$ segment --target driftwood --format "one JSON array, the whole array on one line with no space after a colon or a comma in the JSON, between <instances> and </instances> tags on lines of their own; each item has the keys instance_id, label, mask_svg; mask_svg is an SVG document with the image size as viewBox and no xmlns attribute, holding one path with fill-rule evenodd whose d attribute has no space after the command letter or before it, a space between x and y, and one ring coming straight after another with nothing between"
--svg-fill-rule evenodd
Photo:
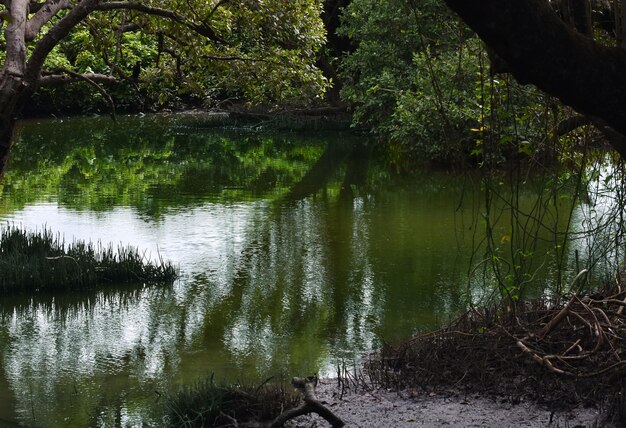
<instances>
[{"instance_id":1,"label":"driftwood","mask_svg":"<svg viewBox=\"0 0 626 428\"><path fill-rule=\"evenodd\" d=\"M300 406L287 410L277 417L271 425L272 428L277 427L281 427L289 420L299 416L311 413L316 413L328 421L332 427L344 427L344 422L318 400L316 396L315 389L319 379L315 376L313 377L302 378L294 377L291 384L303 395L303 401Z\"/></svg>"}]
</instances>

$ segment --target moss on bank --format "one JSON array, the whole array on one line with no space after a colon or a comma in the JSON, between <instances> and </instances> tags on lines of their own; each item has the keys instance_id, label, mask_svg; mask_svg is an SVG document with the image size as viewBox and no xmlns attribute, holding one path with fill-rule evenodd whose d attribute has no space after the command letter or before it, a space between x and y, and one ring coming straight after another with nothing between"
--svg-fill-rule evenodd
<instances>
[{"instance_id":1,"label":"moss on bank","mask_svg":"<svg viewBox=\"0 0 626 428\"><path fill-rule=\"evenodd\" d=\"M6 295L50 291L67 291L86 290L108 284L135 283L170 283L178 276L176 270L171 263L160 260L156 262L149 261L137 248L120 246L116 249L112 246L105 247L81 241L75 241L67 245L61 237L48 230L33 232L23 230L14 226L8 226L0 229L0 295Z\"/></svg>"}]
</instances>

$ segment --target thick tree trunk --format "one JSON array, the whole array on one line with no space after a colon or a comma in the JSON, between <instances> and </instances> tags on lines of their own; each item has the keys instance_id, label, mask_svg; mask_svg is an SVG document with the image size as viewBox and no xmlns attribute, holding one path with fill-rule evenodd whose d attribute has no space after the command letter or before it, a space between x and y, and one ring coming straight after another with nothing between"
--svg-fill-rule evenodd
<instances>
[{"instance_id":1,"label":"thick tree trunk","mask_svg":"<svg viewBox=\"0 0 626 428\"><path fill-rule=\"evenodd\" d=\"M571 28L558 17L547 0L444 0L475 31L496 54L507 62L510 72L522 83L531 83L582 113L600 119L620 133L626 135L626 49L602 46ZM614 144L616 150L626 159L626 147Z\"/></svg>"},{"instance_id":2,"label":"thick tree trunk","mask_svg":"<svg viewBox=\"0 0 626 428\"><path fill-rule=\"evenodd\" d=\"M27 88L24 84L21 78L9 75L5 73L0 79L0 180L6 168L12 142L16 119L22 107L24 99L28 97Z\"/></svg>"},{"instance_id":3,"label":"thick tree trunk","mask_svg":"<svg viewBox=\"0 0 626 428\"><path fill-rule=\"evenodd\" d=\"M323 20L327 35L327 39L325 47L316 64L322 71L326 77L332 80L333 85L327 92L326 96L327 100L331 105L336 106L341 105L340 93L342 88L342 83L337 68L337 59L343 57L355 49L348 37L340 36L337 31L341 23L340 16L344 8L350 4L352 0L325 0L323 4L322 20Z\"/></svg>"}]
</instances>

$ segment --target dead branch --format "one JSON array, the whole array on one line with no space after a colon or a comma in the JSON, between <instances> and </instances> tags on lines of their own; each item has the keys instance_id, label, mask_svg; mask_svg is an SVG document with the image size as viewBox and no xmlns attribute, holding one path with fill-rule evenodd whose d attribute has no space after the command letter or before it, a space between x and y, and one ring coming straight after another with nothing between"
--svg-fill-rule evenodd
<instances>
[{"instance_id":1,"label":"dead branch","mask_svg":"<svg viewBox=\"0 0 626 428\"><path fill-rule=\"evenodd\" d=\"M40 84L43 86L56 86L63 85L80 81L89 81L94 83L111 85L120 83L120 81L114 77L109 75L94 73L86 73L60 74L66 72L60 69L58 73L46 74L41 77Z\"/></svg>"},{"instance_id":2,"label":"dead branch","mask_svg":"<svg viewBox=\"0 0 626 428\"><path fill-rule=\"evenodd\" d=\"M114 121L116 120L116 114L115 103L109 94L97 81L109 83L116 82L118 81L114 77L99 74L89 73L81 74L68 69L59 69L56 74L44 76L40 79L40 84L52 84L69 83L75 81L84 81L97 90L105 99L111 110L111 116ZM58 73L63 73L70 77L64 76Z\"/></svg>"},{"instance_id":3,"label":"dead branch","mask_svg":"<svg viewBox=\"0 0 626 428\"><path fill-rule=\"evenodd\" d=\"M316 377L299 378L295 377L292 380L292 384L303 396L303 403L298 407L285 411L275 419L271 425L272 428L277 427L282 427L289 420L299 416L311 413L316 413L325 419L334 427L342 427L345 425L343 421L319 401L316 397L315 388L318 382L318 378Z\"/></svg>"}]
</instances>

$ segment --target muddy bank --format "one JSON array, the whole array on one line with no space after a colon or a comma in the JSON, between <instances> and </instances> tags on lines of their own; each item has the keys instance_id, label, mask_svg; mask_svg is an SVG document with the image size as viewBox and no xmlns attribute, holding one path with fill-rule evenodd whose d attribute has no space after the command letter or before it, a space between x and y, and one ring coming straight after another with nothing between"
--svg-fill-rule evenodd
<instances>
[{"instance_id":1,"label":"muddy bank","mask_svg":"<svg viewBox=\"0 0 626 428\"><path fill-rule=\"evenodd\" d=\"M326 379L321 382L317 389L319 398L339 417L344 421L347 427L361 428L395 427L399 428L418 427L551 427L591 427L595 426L612 427L617 426L604 420L599 410L592 408L578 408L553 412L539 405L528 402L513 403L505 397L486 397L479 395L420 395L410 390L397 392L380 389L367 390L362 388L352 389L339 388L336 380ZM295 428L328 427L328 423L317 415L307 415L292 420L288 426Z\"/></svg>"}]
</instances>

